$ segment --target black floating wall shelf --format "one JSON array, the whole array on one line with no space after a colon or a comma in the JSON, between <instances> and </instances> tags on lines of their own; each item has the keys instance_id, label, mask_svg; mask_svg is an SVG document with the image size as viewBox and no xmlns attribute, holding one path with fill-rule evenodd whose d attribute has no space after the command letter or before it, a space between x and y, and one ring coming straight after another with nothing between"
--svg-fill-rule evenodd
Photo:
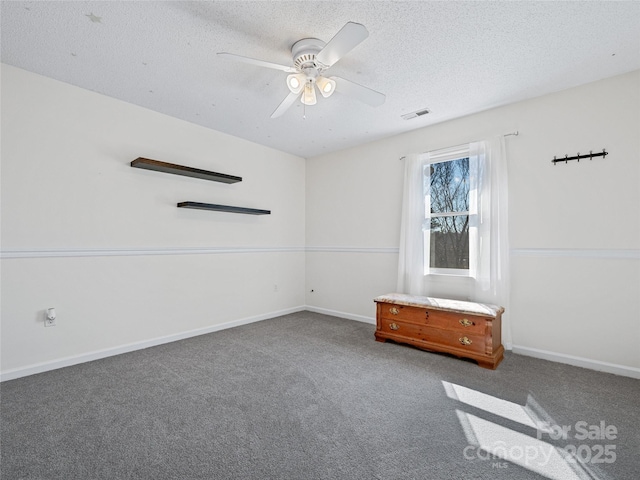
<instances>
[{"instance_id":1,"label":"black floating wall shelf","mask_svg":"<svg viewBox=\"0 0 640 480\"><path fill-rule=\"evenodd\" d=\"M559 162L566 162L574 160L580 161L582 159L589 158L590 160L594 157L601 157L599 156L605 157L609 154L603 148L602 152L595 153L591 152L588 154L584 154L582 155L578 152L577 156L572 156L570 157L566 154L564 158L556 158L554 155L554 159L551 161L554 165Z\"/></svg>"},{"instance_id":2,"label":"black floating wall shelf","mask_svg":"<svg viewBox=\"0 0 640 480\"><path fill-rule=\"evenodd\" d=\"M241 177L225 174L184 166L155 160L139 157L131 162L131 167L139 168L190 177L225 183L229 184L243 181Z\"/></svg>"},{"instance_id":3,"label":"black floating wall shelf","mask_svg":"<svg viewBox=\"0 0 640 480\"><path fill-rule=\"evenodd\" d=\"M203 203L197 202L188 201L184 202L181 202L176 205L180 208L198 209L216 211L257 215L267 215L271 214L271 210L265 210L223 205Z\"/></svg>"}]
</instances>

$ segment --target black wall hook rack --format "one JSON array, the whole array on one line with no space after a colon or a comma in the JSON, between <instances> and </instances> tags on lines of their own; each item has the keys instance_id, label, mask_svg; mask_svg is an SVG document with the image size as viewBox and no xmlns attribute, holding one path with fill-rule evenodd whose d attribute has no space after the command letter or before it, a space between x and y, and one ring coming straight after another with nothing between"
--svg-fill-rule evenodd
<instances>
[{"instance_id":1,"label":"black wall hook rack","mask_svg":"<svg viewBox=\"0 0 640 480\"><path fill-rule=\"evenodd\" d=\"M582 155L578 152L577 156L572 156L570 157L566 154L564 158L556 158L556 155L552 161L554 165L559 162L563 162L567 163L569 161L576 160L579 162L580 159L589 158L590 160L594 157L600 157L600 156L604 157L609 154L604 148L601 152L593 153L591 150L589 154Z\"/></svg>"}]
</instances>

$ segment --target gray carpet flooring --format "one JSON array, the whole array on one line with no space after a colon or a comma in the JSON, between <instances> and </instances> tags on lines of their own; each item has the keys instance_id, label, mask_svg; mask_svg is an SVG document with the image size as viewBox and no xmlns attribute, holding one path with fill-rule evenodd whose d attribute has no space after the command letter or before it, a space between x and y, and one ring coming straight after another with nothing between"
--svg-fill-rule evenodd
<instances>
[{"instance_id":1,"label":"gray carpet flooring","mask_svg":"<svg viewBox=\"0 0 640 480\"><path fill-rule=\"evenodd\" d=\"M1 480L170 479L386 479L635 479L640 471L640 381L508 353L496 371L479 368L475 363L388 342L374 342L372 325L307 312L303 312L3 383L0 388L1 412ZM532 417L570 428L565 438L552 438L551 434L526 423ZM610 427L606 438L581 438L586 429L594 436L603 422ZM575 463L562 459L561 452L573 449L582 460ZM547 447L556 453L545 462L532 456Z\"/></svg>"}]
</instances>

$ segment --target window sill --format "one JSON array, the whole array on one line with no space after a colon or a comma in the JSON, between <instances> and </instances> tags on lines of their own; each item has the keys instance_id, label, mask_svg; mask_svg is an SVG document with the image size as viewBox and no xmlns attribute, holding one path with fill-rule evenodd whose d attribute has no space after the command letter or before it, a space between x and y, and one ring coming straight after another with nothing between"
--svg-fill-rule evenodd
<instances>
[{"instance_id":1,"label":"window sill","mask_svg":"<svg viewBox=\"0 0 640 480\"><path fill-rule=\"evenodd\" d=\"M425 274L425 277L436 276L446 276L468 278L474 278L470 276L469 270L450 269L442 268L437 269L430 269L429 273Z\"/></svg>"}]
</instances>

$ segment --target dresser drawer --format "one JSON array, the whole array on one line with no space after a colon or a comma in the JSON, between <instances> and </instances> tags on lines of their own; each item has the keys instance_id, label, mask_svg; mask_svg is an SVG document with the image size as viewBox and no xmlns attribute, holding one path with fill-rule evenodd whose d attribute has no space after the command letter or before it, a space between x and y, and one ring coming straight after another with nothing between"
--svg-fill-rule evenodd
<instances>
[{"instance_id":1,"label":"dresser drawer","mask_svg":"<svg viewBox=\"0 0 640 480\"><path fill-rule=\"evenodd\" d=\"M486 349L485 344L485 336L482 334L476 334L468 332L449 330L431 326L412 323L408 323L397 320L382 318L378 330L385 335L401 337L437 344L447 347L452 347L479 353L484 353Z\"/></svg>"},{"instance_id":2,"label":"dresser drawer","mask_svg":"<svg viewBox=\"0 0 640 480\"><path fill-rule=\"evenodd\" d=\"M447 312L417 307L388 304L381 304L381 315L383 319L394 320L398 320L409 323L414 323L420 325L427 325L439 328L458 331L464 333L477 334L481 335L485 334L487 326L487 319L484 317L455 312Z\"/></svg>"}]
</instances>

